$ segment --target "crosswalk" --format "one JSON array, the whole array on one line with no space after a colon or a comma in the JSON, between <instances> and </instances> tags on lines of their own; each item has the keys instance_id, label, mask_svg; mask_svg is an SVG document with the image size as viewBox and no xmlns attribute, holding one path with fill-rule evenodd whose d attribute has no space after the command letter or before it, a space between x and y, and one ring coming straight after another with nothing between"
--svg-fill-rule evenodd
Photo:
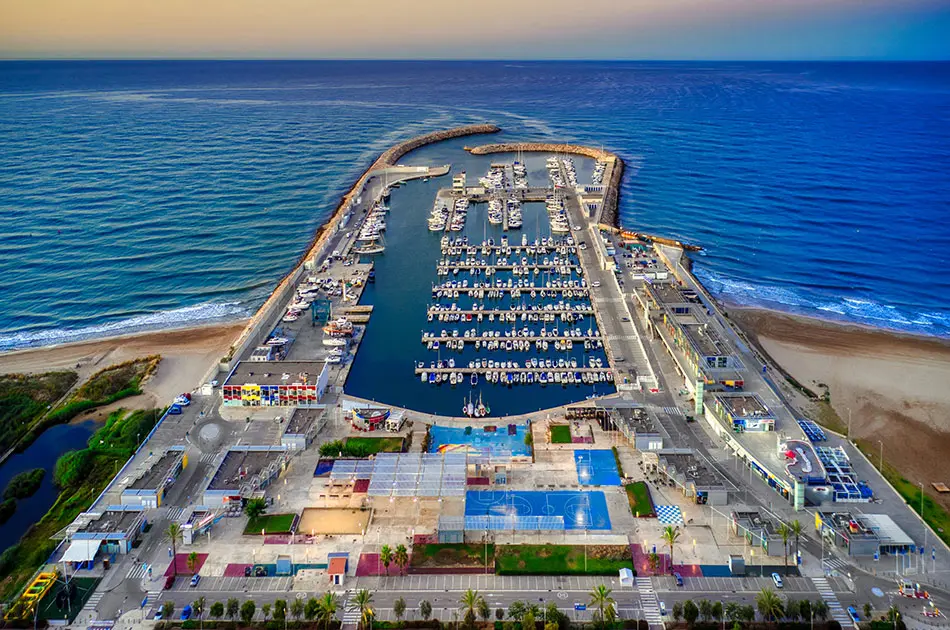
<instances>
[{"instance_id":1,"label":"crosswalk","mask_svg":"<svg viewBox=\"0 0 950 630\"><path fill-rule=\"evenodd\" d=\"M824 566L830 569L843 569L849 566L847 562L840 558L833 556L829 557L824 557L823 562Z\"/></svg>"},{"instance_id":2,"label":"crosswalk","mask_svg":"<svg viewBox=\"0 0 950 630\"><path fill-rule=\"evenodd\" d=\"M659 608L659 603L654 589L652 584L652 580L648 577L635 577L637 589L639 593L643 612L643 616L649 625L662 625L663 621Z\"/></svg>"},{"instance_id":3,"label":"crosswalk","mask_svg":"<svg viewBox=\"0 0 950 630\"><path fill-rule=\"evenodd\" d=\"M343 604L342 625L343 627L350 626L357 626L360 620L360 613L359 609L351 606L350 603L350 596L353 591L347 591Z\"/></svg>"},{"instance_id":4,"label":"crosswalk","mask_svg":"<svg viewBox=\"0 0 950 630\"><path fill-rule=\"evenodd\" d=\"M830 585L826 577L814 577L810 578L819 594L828 606L829 612L832 618L844 627L848 627L854 625L848 614L842 607Z\"/></svg>"},{"instance_id":5,"label":"crosswalk","mask_svg":"<svg viewBox=\"0 0 950 630\"><path fill-rule=\"evenodd\" d=\"M685 415L684 411L680 408L676 406L662 406L650 405L649 408L652 411L656 413L662 413L666 414L670 416L675 416L682 417Z\"/></svg>"},{"instance_id":6,"label":"crosswalk","mask_svg":"<svg viewBox=\"0 0 950 630\"><path fill-rule=\"evenodd\" d=\"M215 459L218 454L213 452L211 453L205 453L200 456L200 461L203 463L208 464L212 463Z\"/></svg>"},{"instance_id":7,"label":"crosswalk","mask_svg":"<svg viewBox=\"0 0 950 630\"><path fill-rule=\"evenodd\" d=\"M162 595L162 591L160 590L153 591L149 590L147 594L145 607L155 606Z\"/></svg>"},{"instance_id":8,"label":"crosswalk","mask_svg":"<svg viewBox=\"0 0 950 630\"><path fill-rule=\"evenodd\" d=\"M143 577L146 573L147 569L147 565L144 563L137 563L130 568L126 575L126 579L139 579Z\"/></svg>"},{"instance_id":9,"label":"crosswalk","mask_svg":"<svg viewBox=\"0 0 950 630\"><path fill-rule=\"evenodd\" d=\"M182 507L171 506L166 509L166 518L172 521L180 519L185 509Z\"/></svg>"},{"instance_id":10,"label":"crosswalk","mask_svg":"<svg viewBox=\"0 0 950 630\"><path fill-rule=\"evenodd\" d=\"M99 591L95 591L86 602L82 609L82 612L94 612L98 604L104 596L104 593Z\"/></svg>"}]
</instances>

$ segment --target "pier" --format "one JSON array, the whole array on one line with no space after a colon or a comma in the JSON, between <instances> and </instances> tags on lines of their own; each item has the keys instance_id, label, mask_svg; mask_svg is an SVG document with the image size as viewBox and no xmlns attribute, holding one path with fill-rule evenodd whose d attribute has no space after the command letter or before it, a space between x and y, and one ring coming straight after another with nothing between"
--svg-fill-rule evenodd
<instances>
[{"instance_id":1,"label":"pier","mask_svg":"<svg viewBox=\"0 0 950 630\"><path fill-rule=\"evenodd\" d=\"M498 341L503 343L509 341L521 341L536 342L540 341L555 342L563 342L568 341L580 343L602 341L602 336L598 335L568 336L526 336L522 335L502 337L482 335L463 337L465 336L438 335L436 336L422 337L422 342L425 343L436 341L443 343L450 341L456 342L461 341L465 343L473 343L477 341L486 342Z\"/></svg>"},{"instance_id":2,"label":"pier","mask_svg":"<svg viewBox=\"0 0 950 630\"><path fill-rule=\"evenodd\" d=\"M486 309L482 310L462 309L450 309L430 308L427 313L434 316L446 314L469 315L475 316L480 315L486 315L500 317L511 315L548 315L557 316L565 314L570 314L593 315L594 311L592 308L529 309Z\"/></svg>"},{"instance_id":3,"label":"pier","mask_svg":"<svg viewBox=\"0 0 950 630\"><path fill-rule=\"evenodd\" d=\"M568 273L565 269L582 273L582 266L573 264L527 264L523 265L507 264L486 264L464 263L448 263L439 265L440 269L457 270L491 269L494 271L511 271L516 269L533 270L537 272L546 271L558 271L561 273Z\"/></svg>"},{"instance_id":4,"label":"pier","mask_svg":"<svg viewBox=\"0 0 950 630\"><path fill-rule=\"evenodd\" d=\"M542 292L553 295L561 293L577 294L581 296L585 296L589 295L590 291L588 287L547 287L532 284L527 286L514 286L510 287L504 286L464 287L434 286L432 290L433 294L440 292L455 292L460 294L483 293L495 293L499 294L512 293L530 293L531 291Z\"/></svg>"},{"instance_id":5,"label":"pier","mask_svg":"<svg viewBox=\"0 0 950 630\"><path fill-rule=\"evenodd\" d=\"M574 367L568 366L536 367L479 367L475 368L465 367L445 367L441 368L435 367L417 367L415 371L417 375L425 374L477 374L481 375L492 373L527 373L540 374L573 372L578 373L600 373L607 374L611 371L609 367Z\"/></svg>"}]
</instances>

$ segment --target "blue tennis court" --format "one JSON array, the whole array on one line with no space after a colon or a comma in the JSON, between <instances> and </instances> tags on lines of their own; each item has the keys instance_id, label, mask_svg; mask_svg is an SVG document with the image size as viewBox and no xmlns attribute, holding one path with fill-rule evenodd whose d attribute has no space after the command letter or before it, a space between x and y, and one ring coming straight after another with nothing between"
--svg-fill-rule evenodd
<instances>
[{"instance_id":1,"label":"blue tennis court","mask_svg":"<svg viewBox=\"0 0 950 630\"><path fill-rule=\"evenodd\" d=\"M611 525L605 495L598 491L466 491L465 517L467 529L487 529L494 530L517 529L527 530L540 529L544 530L567 529L611 530Z\"/></svg>"},{"instance_id":2,"label":"blue tennis court","mask_svg":"<svg viewBox=\"0 0 950 630\"><path fill-rule=\"evenodd\" d=\"M577 472L578 481L580 485L591 485L598 486L602 485L619 486L621 482L614 455L612 450L597 449L599 450L574 450L574 456Z\"/></svg>"},{"instance_id":3,"label":"blue tennis court","mask_svg":"<svg viewBox=\"0 0 950 630\"><path fill-rule=\"evenodd\" d=\"M438 425L432 425L429 432L430 438L429 453L436 453L452 452L456 451L465 452L471 447L479 451L487 451L494 456L527 456L531 454L530 448L525 442L525 437L527 430L527 424L509 424L508 425L477 427L454 427Z\"/></svg>"}]
</instances>

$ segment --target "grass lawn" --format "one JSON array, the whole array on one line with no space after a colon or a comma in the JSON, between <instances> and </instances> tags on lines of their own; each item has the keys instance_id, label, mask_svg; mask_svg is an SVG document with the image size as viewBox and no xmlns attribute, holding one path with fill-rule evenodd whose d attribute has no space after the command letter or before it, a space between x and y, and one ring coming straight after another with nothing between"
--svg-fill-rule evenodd
<instances>
[{"instance_id":1,"label":"grass lawn","mask_svg":"<svg viewBox=\"0 0 950 630\"><path fill-rule=\"evenodd\" d=\"M551 443L556 444L567 444L571 443L571 434L569 425L556 424L550 427Z\"/></svg>"},{"instance_id":2,"label":"grass lawn","mask_svg":"<svg viewBox=\"0 0 950 630\"><path fill-rule=\"evenodd\" d=\"M410 565L414 567L484 567L486 558L486 545L477 543L469 544L462 543L458 544L418 544L413 546ZM495 544L487 544L487 559L490 567L493 563L495 554Z\"/></svg>"},{"instance_id":3,"label":"grass lawn","mask_svg":"<svg viewBox=\"0 0 950 630\"><path fill-rule=\"evenodd\" d=\"M399 437L354 437L346 439L344 454L348 452L354 455L365 456L374 455L381 452L401 452L403 449L403 438Z\"/></svg>"},{"instance_id":4,"label":"grass lawn","mask_svg":"<svg viewBox=\"0 0 950 630\"><path fill-rule=\"evenodd\" d=\"M253 519L249 519L244 531L244 535L260 534L263 528L265 534L285 534L291 532L297 516L295 513L283 513L281 514L265 514Z\"/></svg>"},{"instance_id":5,"label":"grass lawn","mask_svg":"<svg viewBox=\"0 0 950 630\"><path fill-rule=\"evenodd\" d=\"M497 547L495 560L496 574L503 575L616 575L621 568L634 569L629 547L621 545L588 545L585 564L585 547L581 545L505 545Z\"/></svg>"},{"instance_id":6,"label":"grass lawn","mask_svg":"<svg viewBox=\"0 0 950 630\"><path fill-rule=\"evenodd\" d=\"M625 489L632 514L641 517L656 517L654 506L650 496L649 490L645 482L640 481L626 485Z\"/></svg>"},{"instance_id":7,"label":"grass lawn","mask_svg":"<svg viewBox=\"0 0 950 630\"><path fill-rule=\"evenodd\" d=\"M921 488L902 476L899 471L885 460L884 464L883 475L894 487L914 511L920 514L921 508ZM923 515L924 519L944 542L950 544L950 514L940 505L935 502L925 491L923 497ZM874 467L880 469L880 461L877 455L877 450L873 444L864 440L856 440L857 447L868 457Z\"/></svg>"}]
</instances>

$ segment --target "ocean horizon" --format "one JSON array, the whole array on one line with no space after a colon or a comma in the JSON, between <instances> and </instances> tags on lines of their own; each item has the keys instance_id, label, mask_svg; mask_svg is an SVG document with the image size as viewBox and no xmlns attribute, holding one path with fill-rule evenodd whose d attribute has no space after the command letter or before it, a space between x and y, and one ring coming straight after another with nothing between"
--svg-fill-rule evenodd
<instances>
[{"instance_id":1,"label":"ocean horizon","mask_svg":"<svg viewBox=\"0 0 950 630\"><path fill-rule=\"evenodd\" d=\"M620 225L701 245L694 272L716 297L731 303L916 334L950 338L950 62L846 62L354 61L0 61L0 126L6 150L0 154L0 315L0 351L244 318L252 314L297 260L347 189L385 148L417 134L466 124L492 121L502 133L468 141L552 140L602 146L620 154L627 166L620 193Z\"/></svg>"}]
</instances>

